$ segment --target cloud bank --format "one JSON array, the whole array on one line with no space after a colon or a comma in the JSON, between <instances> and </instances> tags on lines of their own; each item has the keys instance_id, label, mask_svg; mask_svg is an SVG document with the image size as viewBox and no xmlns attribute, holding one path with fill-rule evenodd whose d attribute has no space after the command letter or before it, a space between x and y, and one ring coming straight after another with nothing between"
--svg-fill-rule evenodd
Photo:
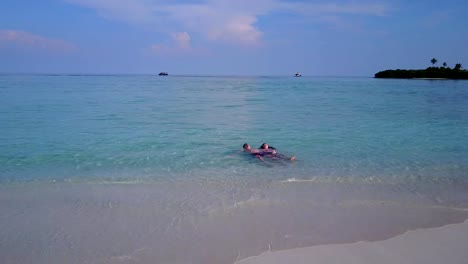
<instances>
[{"instance_id":1,"label":"cloud bank","mask_svg":"<svg viewBox=\"0 0 468 264\"><path fill-rule=\"evenodd\" d=\"M325 23L330 16L351 15L385 16L392 10L386 5L381 3L358 1L338 1L334 3L327 1L304 1L264 0L250 1L244 0L200 0L196 1L144 0L62 0L71 3L93 9L100 15L109 19L114 19L132 23L140 23L149 24L154 28L163 32L189 32L198 34L208 40L216 42L225 42L247 46L254 46L260 44L263 33L257 24L261 17L274 13L284 13L297 16L322 18Z\"/></svg>"}]
</instances>

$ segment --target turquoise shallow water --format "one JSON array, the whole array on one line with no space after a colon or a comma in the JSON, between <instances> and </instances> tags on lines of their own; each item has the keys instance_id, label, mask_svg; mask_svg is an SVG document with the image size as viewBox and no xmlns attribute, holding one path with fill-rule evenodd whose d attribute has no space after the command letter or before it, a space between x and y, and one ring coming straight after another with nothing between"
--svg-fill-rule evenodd
<instances>
[{"instance_id":1,"label":"turquoise shallow water","mask_svg":"<svg viewBox=\"0 0 468 264\"><path fill-rule=\"evenodd\" d=\"M121 181L125 182L193 179L292 180L343 181L347 182L434 183L454 183L468 181L468 82L441 80L381 80L370 78L262 77L106 76L85 76L3 75L0 80L0 182L5 183L40 181ZM256 147L263 142L268 142L284 154L297 156L297 162L262 164L238 151L246 141Z\"/></svg>"}]
</instances>

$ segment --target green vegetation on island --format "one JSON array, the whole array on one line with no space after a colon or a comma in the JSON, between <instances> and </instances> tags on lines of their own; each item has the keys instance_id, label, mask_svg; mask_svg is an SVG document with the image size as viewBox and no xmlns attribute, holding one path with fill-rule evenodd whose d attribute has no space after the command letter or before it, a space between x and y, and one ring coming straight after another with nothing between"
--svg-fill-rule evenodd
<instances>
[{"instance_id":1,"label":"green vegetation on island","mask_svg":"<svg viewBox=\"0 0 468 264\"><path fill-rule=\"evenodd\" d=\"M375 74L375 78L385 78L408 79L464 79L468 79L468 71L461 68L463 64L457 63L454 68L447 67L447 63L445 61L442 67L436 67L437 59L433 57L430 61L433 66L425 69L409 70L395 69L397 70L389 70L381 71Z\"/></svg>"}]
</instances>

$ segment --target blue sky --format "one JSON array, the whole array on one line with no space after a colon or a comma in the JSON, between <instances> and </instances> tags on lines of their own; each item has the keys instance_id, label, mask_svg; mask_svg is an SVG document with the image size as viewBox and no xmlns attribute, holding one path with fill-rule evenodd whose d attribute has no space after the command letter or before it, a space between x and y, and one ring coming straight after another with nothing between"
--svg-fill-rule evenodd
<instances>
[{"instance_id":1,"label":"blue sky","mask_svg":"<svg viewBox=\"0 0 468 264\"><path fill-rule=\"evenodd\" d=\"M309 76L372 76L377 71L390 68L427 68L432 57L437 58L440 65L445 62L452 66L458 63L468 66L468 2L464 0L408 0L358 1L290 0L81 0L1 0L0 5L0 73L39 73L152 74L164 71L174 74L215 75L290 75L297 71Z\"/></svg>"}]
</instances>

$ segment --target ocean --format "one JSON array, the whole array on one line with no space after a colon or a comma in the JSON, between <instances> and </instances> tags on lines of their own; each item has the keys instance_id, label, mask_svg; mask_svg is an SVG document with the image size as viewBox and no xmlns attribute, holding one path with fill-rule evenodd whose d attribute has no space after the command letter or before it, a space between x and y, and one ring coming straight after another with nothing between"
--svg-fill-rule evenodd
<instances>
[{"instance_id":1,"label":"ocean","mask_svg":"<svg viewBox=\"0 0 468 264\"><path fill-rule=\"evenodd\" d=\"M467 212L459 209L468 207L468 82L447 80L394 80L373 78L232 76L71 75L0 75L0 225L1 263L29 262L42 263L113 263L121 259L134 263L229 263L266 251L314 245L387 238L410 229L442 225L468 219ZM264 141L286 156L297 156L295 161L265 159L263 162L241 151L244 142L258 148Z\"/></svg>"}]
</instances>

